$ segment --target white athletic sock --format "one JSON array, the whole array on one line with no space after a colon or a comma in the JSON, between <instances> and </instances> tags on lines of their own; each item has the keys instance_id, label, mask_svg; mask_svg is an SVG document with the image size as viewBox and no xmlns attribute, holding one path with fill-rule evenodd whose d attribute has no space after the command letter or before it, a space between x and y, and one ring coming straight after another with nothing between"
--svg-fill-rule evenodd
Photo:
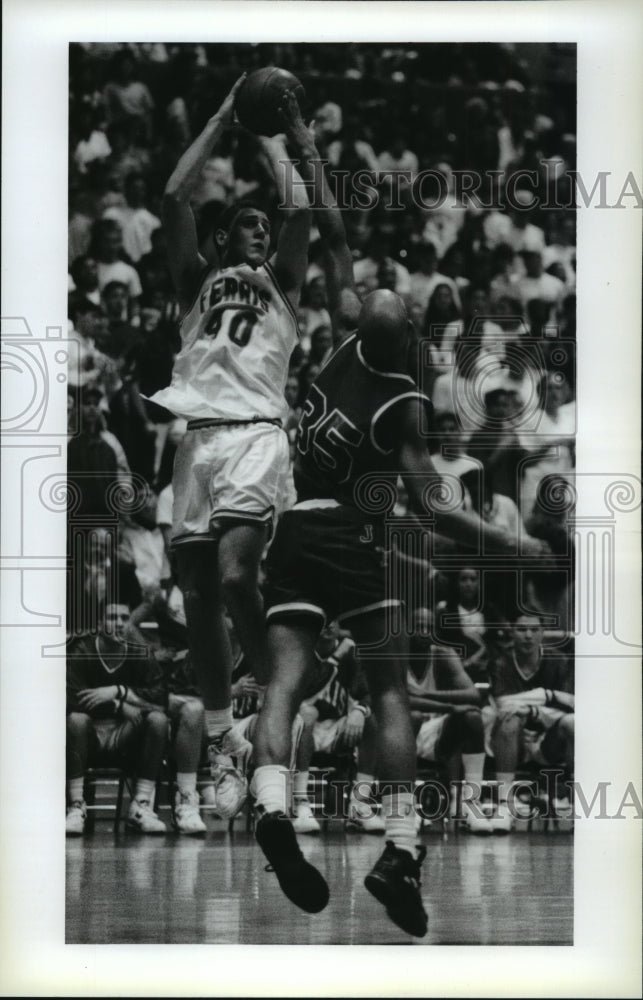
<instances>
[{"instance_id":1,"label":"white athletic sock","mask_svg":"<svg viewBox=\"0 0 643 1000\"><path fill-rule=\"evenodd\" d=\"M364 793L368 790L370 793L374 780L374 775L358 771L356 775L355 784L353 787L358 786Z\"/></svg>"},{"instance_id":2,"label":"white athletic sock","mask_svg":"<svg viewBox=\"0 0 643 1000\"><path fill-rule=\"evenodd\" d=\"M253 793L258 807L268 813L273 812L288 813L288 783L289 773L287 768L280 764L262 765L255 769L252 784Z\"/></svg>"},{"instance_id":3,"label":"white athletic sock","mask_svg":"<svg viewBox=\"0 0 643 1000\"><path fill-rule=\"evenodd\" d=\"M350 805L358 810L357 811L369 817L373 814L372 805L362 800L371 798L374 779L373 775L358 771L350 793Z\"/></svg>"},{"instance_id":4,"label":"white athletic sock","mask_svg":"<svg viewBox=\"0 0 643 1000\"><path fill-rule=\"evenodd\" d=\"M515 779L515 772L496 772L496 779L498 783L498 811L503 814L506 809L508 796Z\"/></svg>"},{"instance_id":5,"label":"white athletic sock","mask_svg":"<svg viewBox=\"0 0 643 1000\"><path fill-rule=\"evenodd\" d=\"M205 709L205 715L206 729L208 740L210 741L222 735L233 726L232 706L225 709L215 710Z\"/></svg>"},{"instance_id":6,"label":"white athletic sock","mask_svg":"<svg viewBox=\"0 0 643 1000\"><path fill-rule=\"evenodd\" d=\"M189 773L177 772L176 776L178 789L182 796L186 796L194 793L197 789L197 776L196 772Z\"/></svg>"},{"instance_id":7,"label":"white athletic sock","mask_svg":"<svg viewBox=\"0 0 643 1000\"><path fill-rule=\"evenodd\" d=\"M480 797L484 771L485 755L484 751L477 753L462 753L461 757L462 759L464 782L467 787L466 793L463 797L464 802L477 802Z\"/></svg>"},{"instance_id":8,"label":"white athletic sock","mask_svg":"<svg viewBox=\"0 0 643 1000\"><path fill-rule=\"evenodd\" d=\"M396 793L386 793L382 795L382 811L385 821L385 835L387 840L391 840L396 848L408 851L417 860L417 849L415 826L414 796L412 792L401 791Z\"/></svg>"},{"instance_id":9,"label":"white athletic sock","mask_svg":"<svg viewBox=\"0 0 643 1000\"><path fill-rule=\"evenodd\" d=\"M295 771L293 779L293 798L295 803L305 800L307 800L308 796L307 792L309 779L309 770L304 771Z\"/></svg>"},{"instance_id":10,"label":"white athletic sock","mask_svg":"<svg viewBox=\"0 0 643 1000\"><path fill-rule=\"evenodd\" d=\"M82 777L68 780L67 784L68 796L68 800L70 804L75 802L84 800L84 778Z\"/></svg>"},{"instance_id":11,"label":"white athletic sock","mask_svg":"<svg viewBox=\"0 0 643 1000\"><path fill-rule=\"evenodd\" d=\"M153 808L154 804L156 784L152 779L137 779L135 789L135 799L139 801L148 801L151 807Z\"/></svg>"}]
</instances>

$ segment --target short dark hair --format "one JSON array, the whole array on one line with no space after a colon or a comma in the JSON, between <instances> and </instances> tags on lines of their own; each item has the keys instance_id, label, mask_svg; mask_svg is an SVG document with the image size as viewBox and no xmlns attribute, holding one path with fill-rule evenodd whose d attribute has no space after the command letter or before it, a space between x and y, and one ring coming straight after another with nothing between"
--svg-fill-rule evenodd
<instances>
[{"instance_id":1,"label":"short dark hair","mask_svg":"<svg viewBox=\"0 0 643 1000\"><path fill-rule=\"evenodd\" d=\"M128 294L128 285L124 282L117 280L112 280L105 285L102 292L103 296L113 291L118 288L122 288Z\"/></svg>"},{"instance_id":2,"label":"short dark hair","mask_svg":"<svg viewBox=\"0 0 643 1000\"><path fill-rule=\"evenodd\" d=\"M242 199L231 204L224 209L215 226L215 231L222 230L228 234L236 218L240 212L247 209L260 212L265 215L270 219L270 215L265 206L257 200L249 199Z\"/></svg>"},{"instance_id":3,"label":"short dark hair","mask_svg":"<svg viewBox=\"0 0 643 1000\"><path fill-rule=\"evenodd\" d=\"M100 305L95 304L89 299L83 296L77 296L72 292L68 298L68 318L75 322L78 316L91 314L98 315L104 315L103 310Z\"/></svg>"},{"instance_id":4,"label":"short dark hair","mask_svg":"<svg viewBox=\"0 0 643 1000\"><path fill-rule=\"evenodd\" d=\"M514 626L519 618L525 617L538 619L540 627L544 627L545 621L545 617L544 613L538 610L531 609L529 610L523 608L515 607L509 615L509 621L512 626Z\"/></svg>"}]
</instances>

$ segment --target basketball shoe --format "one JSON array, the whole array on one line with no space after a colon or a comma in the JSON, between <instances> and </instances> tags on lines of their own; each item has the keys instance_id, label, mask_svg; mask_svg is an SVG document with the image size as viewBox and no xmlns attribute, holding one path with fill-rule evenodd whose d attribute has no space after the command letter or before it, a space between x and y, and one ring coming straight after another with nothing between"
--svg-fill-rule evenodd
<instances>
[{"instance_id":1,"label":"basketball shoe","mask_svg":"<svg viewBox=\"0 0 643 1000\"><path fill-rule=\"evenodd\" d=\"M275 872L281 889L288 899L306 912L315 913L324 909L329 899L329 892L327 884L320 872L305 859L298 844L293 824L284 814L276 812L262 814L256 823L255 834L257 841L269 863L265 870Z\"/></svg>"},{"instance_id":2,"label":"basketball shoe","mask_svg":"<svg viewBox=\"0 0 643 1000\"><path fill-rule=\"evenodd\" d=\"M392 921L405 932L417 937L422 937L427 933L428 919L423 906L421 894L420 867L427 850L423 847L418 848L418 856L417 860L407 851L398 848L389 840L381 857L364 881L366 889L381 903L385 906L387 914Z\"/></svg>"},{"instance_id":3,"label":"basketball shoe","mask_svg":"<svg viewBox=\"0 0 643 1000\"><path fill-rule=\"evenodd\" d=\"M207 833L207 827L200 815L199 808L200 801L198 791L183 794L177 790L173 815L174 826L179 833L196 836Z\"/></svg>"},{"instance_id":4,"label":"basketball shoe","mask_svg":"<svg viewBox=\"0 0 643 1000\"><path fill-rule=\"evenodd\" d=\"M153 810L149 801L143 800L133 799L131 803L126 823L127 827L145 834L151 834L158 835L167 833L167 829L164 823Z\"/></svg>"},{"instance_id":5,"label":"basketball shoe","mask_svg":"<svg viewBox=\"0 0 643 1000\"><path fill-rule=\"evenodd\" d=\"M70 804L67 810L66 819L66 836L81 836L84 832L87 812L85 802L79 800Z\"/></svg>"},{"instance_id":6,"label":"basketball shoe","mask_svg":"<svg viewBox=\"0 0 643 1000\"><path fill-rule=\"evenodd\" d=\"M220 817L228 820L236 816L244 804L248 794L248 785L246 775L247 763L252 750L252 744L232 728L224 734L209 742L208 754L211 776L214 782L215 792L216 810Z\"/></svg>"}]
</instances>

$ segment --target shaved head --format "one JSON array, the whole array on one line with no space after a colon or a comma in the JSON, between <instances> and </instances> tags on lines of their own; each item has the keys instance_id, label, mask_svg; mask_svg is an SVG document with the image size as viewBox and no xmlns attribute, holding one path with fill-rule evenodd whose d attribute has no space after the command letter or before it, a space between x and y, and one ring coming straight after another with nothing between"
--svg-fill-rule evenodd
<instances>
[{"instance_id":1,"label":"shaved head","mask_svg":"<svg viewBox=\"0 0 643 1000\"><path fill-rule=\"evenodd\" d=\"M390 290L380 289L368 295L364 301L358 317L357 329L366 360L375 367L387 370L391 368L404 369L409 337L409 320L406 307L400 296Z\"/></svg>"}]
</instances>

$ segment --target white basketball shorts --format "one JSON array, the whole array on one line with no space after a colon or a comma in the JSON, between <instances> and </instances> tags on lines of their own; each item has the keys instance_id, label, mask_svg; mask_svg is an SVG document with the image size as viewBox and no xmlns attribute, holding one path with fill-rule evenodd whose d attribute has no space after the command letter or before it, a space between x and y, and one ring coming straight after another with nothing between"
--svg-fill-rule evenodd
<instances>
[{"instance_id":1,"label":"white basketball shorts","mask_svg":"<svg viewBox=\"0 0 643 1000\"><path fill-rule=\"evenodd\" d=\"M271 526L275 516L282 512L289 468L289 447L287 435L281 427L271 423L258 422L189 428L178 447L174 463L173 484L174 503L173 507L172 546L197 541L216 540L226 525L235 522L265 523Z\"/></svg>"}]
</instances>

